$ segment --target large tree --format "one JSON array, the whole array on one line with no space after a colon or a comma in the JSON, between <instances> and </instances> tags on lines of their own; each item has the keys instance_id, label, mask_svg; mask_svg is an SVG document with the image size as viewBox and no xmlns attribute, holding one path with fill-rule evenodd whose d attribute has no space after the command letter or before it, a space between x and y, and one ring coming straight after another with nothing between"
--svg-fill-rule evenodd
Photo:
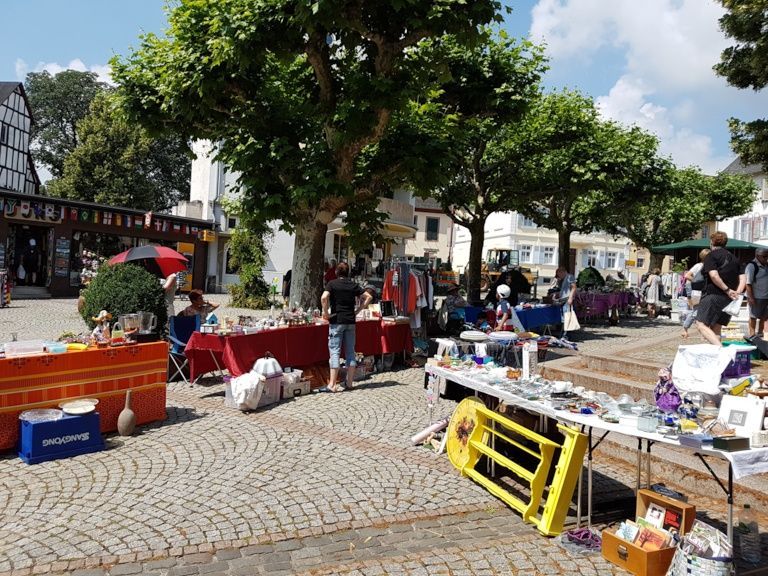
<instances>
[{"instance_id":1,"label":"large tree","mask_svg":"<svg viewBox=\"0 0 768 576\"><path fill-rule=\"evenodd\" d=\"M165 210L178 203L179 199L188 198L191 161L192 154L186 141L176 134L153 137L140 125L128 121L114 104L114 98L106 93L93 100L89 114L78 123L79 143L64 161L62 176L49 182L48 193L54 196L146 210Z\"/></svg>"},{"instance_id":2,"label":"large tree","mask_svg":"<svg viewBox=\"0 0 768 576\"><path fill-rule=\"evenodd\" d=\"M608 231L626 236L638 246L649 250L654 246L684 241L694 236L704 222L715 221L742 214L750 210L755 199L756 187L749 178L737 175L720 174L714 177L705 175L697 168L691 167L679 169L670 166L664 177L659 180L654 194L638 204L630 211L616 214ZM648 269L660 267L664 254L652 253Z\"/></svg>"},{"instance_id":3,"label":"large tree","mask_svg":"<svg viewBox=\"0 0 768 576\"><path fill-rule=\"evenodd\" d=\"M541 49L527 42L516 43L502 34L485 42L468 47L451 39L431 43L420 51L420 58L443 63L435 72L441 77L440 90L435 92L431 100L435 106L433 120L442 125L439 133L432 136L442 141L443 146L429 157L432 167L440 167L442 182L435 188L420 189L422 193L434 196L454 222L468 229L471 237L469 261L467 267L469 300L479 300L485 222L491 213L508 209L510 196L518 193L515 180L510 174L514 167L503 138L505 127L519 121L539 94L539 82L545 66Z\"/></svg>"},{"instance_id":4,"label":"large tree","mask_svg":"<svg viewBox=\"0 0 768 576\"><path fill-rule=\"evenodd\" d=\"M664 172L665 164L657 155L657 139L638 128L628 128L600 118L592 100L576 92L564 91L547 95L537 103L518 125L510 127L507 145L517 155L516 176L520 193L510 198L510 207L530 218L540 226L556 231L558 235L558 264L569 268L570 238L575 231L586 234L605 229L610 220L626 212L655 189L655 184Z\"/></svg>"},{"instance_id":5,"label":"large tree","mask_svg":"<svg viewBox=\"0 0 768 576\"><path fill-rule=\"evenodd\" d=\"M422 93L424 74L407 65L422 40L451 33L466 41L478 38L480 26L498 18L498 0L394 0L375 2L356 0L320 0L315 2L251 0L181 0L169 15L169 28L165 36L144 35L140 48L127 57L112 59L113 75L120 85L125 108L133 118L154 129L176 131L188 137L211 139L220 143L219 158L241 175L245 209L254 224L281 219L284 227L296 231L291 300L314 305L319 298L325 238L328 224L342 211L358 219L373 214L382 183L399 162L377 162L378 146L394 115ZM406 157L409 150L400 150L401 157Z\"/></svg>"},{"instance_id":6,"label":"large tree","mask_svg":"<svg viewBox=\"0 0 768 576\"><path fill-rule=\"evenodd\" d=\"M52 76L48 71L28 73L25 82L25 89L35 121L31 136L31 144L35 160L46 167L54 177L60 177L63 173L65 160L80 142L80 123L88 113L91 103L96 95L107 89L107 84L98 81L96 73L71 70L64 70Z\"/></svg>"},{"instance_id":7,"label":"large tree","mask_svg":"<svg viewBox=\"0 0 768 576\"><path fill-rule=\"evenodd\" d=\"M737 44L724 50L721 56L721 62L714 67L716 72L727 79L730 84L742 89L751 88L758 91L768 86L768 0L719 0L727 11L720 19L720 25L725 34L735 40ZM729 123L732 138L731 143L734 151L738 153L745 164L761 163L768 172L768 118L745 122L731 117Z\"/></svg>"}]
</instances>

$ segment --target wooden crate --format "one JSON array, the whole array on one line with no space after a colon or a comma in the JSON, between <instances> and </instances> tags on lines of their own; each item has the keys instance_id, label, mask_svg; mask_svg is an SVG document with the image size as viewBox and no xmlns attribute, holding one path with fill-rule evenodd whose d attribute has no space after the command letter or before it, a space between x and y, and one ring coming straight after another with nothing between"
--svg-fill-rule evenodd
<instances>
[{"instance_id":1,"label":"wooden crate","mask_svg":"<svg viewBox=\"0 0 768 576\"><path fill-rule=\"evenodd\" d=\"M607 529L602 532L602 554L604 558L637 576L663 576L667 573L675 552L675 546L653 551L646 550L635 544L617 537L614 530ZM650 490L642 489L638 493L636 507L636 516L644 517L650 503L655 503L667 509L678 511L682 514L681 536L691 529L695 516L695 506L660 495Z\"/></svg>"}]
</instances>

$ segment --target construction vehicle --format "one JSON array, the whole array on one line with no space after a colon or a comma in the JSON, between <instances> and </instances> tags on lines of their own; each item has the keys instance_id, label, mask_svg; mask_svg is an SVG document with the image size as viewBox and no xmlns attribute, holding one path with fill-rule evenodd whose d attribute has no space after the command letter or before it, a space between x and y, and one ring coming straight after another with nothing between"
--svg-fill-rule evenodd
<instances>
[{"instance_id":1,"label":"construction vehicle","mask_svg":"<svg viewBox=\"0 0 768 576\"><path fill-rule=\"evenodd\" d=\"M524 267L519 267L519 251L517 250L502 248L489 248L487 252L481 268L481 278L480 287L481 291L487 291L490 287L498 278L501 273L513 267L518 267L533 288L535 287L538 277L538 272Z\"/></svg>"}]
</instances>

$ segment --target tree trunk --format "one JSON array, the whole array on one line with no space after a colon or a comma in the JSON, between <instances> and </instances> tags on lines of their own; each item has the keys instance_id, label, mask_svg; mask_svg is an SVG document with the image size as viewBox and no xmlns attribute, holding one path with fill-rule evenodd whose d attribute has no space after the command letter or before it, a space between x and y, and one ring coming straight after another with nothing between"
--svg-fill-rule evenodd
<instances>
[{"instance_id":1,"label":"tree trunk","mask_svg":"<svg viewBox=\"0 0 768 576\"><path fill-rule=\"evenodd\" d=\"M648 271L651 271L658 267L661 270L663 262L665 255L660 253L656 253L650 252L649 265Z\"/></svg>"},{"instance_id":2,"label":"tree trunk","mask_svg":"<svg viewBox=\"0 0 768 576\"><path fill-rule=\"evenodd\" d=\"M575 270L571 269L570 256L570 239L571 231L567 229L563 230L558 230L558 267L564 267L570 274L575 274Z\"/></svg>"},{"instance_id":3,"label":"tree trunk","mask_svg":"<svg viewBox=\"0 0 768 576\"><path fill-rule=\"evenodd\" d=\"M298 222L295 228L295 234L290 295L290 307L296 303L305 308L320 307L320 299L323 289L324 261L324 252L326 236L328 226L313 215L308 215Z\"/></svg>"},{"instance_id":4,"label":"tree trunk","mask_svg":"<svg viewBox=\"0 0 768 576\"><path fill-rule=\"evenodd\" d=\"M470 303L476 303L481 301L480 291L484 238L485 218L475 220L472 225L467 227L470 232L471 239L469 257L466 272L468 284L468 299Z\"/></svg>"}]
</instances>

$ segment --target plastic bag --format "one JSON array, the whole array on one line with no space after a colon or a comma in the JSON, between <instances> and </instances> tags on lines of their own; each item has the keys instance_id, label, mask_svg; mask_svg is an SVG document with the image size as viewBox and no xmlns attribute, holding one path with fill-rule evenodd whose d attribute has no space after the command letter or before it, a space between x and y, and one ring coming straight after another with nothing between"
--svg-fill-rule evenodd
<instances>
[{"instance_id":1,"label":"plastic bag","mask_svg":"<svg viewBox=\"0 0 768 576\"><path fill-rule=\"evenodd\" d=\"M739 314L742 304L744 296L740 294L737 298L730 303L724 308L723 307L723 312L732 316L736 316Z\"/></svg>"},{"instance_id":2,"label":"plastic bag","mask_svg":"<svg viewBox=\"0 0 768 576\"><path fill-rule=\"evenodd\" d=\"M678 390L686 392L702 392L708 394L715 395L720 392L719 387L721 375L731 361L735 358L737 346L720 347L709 344L698 344L679 347L672 365L672 378Z\"/></svg>"},{"instance_id":3,"label":"plastic bag","mask_svg":"<svg viewBox=\"0 0 768 576\"><path fill-rule=\"evenodd\" d=\"M255 410L258 406L260 400L264 389L264 377L253 372L249 372L242 375L231 380L232 397L238 408L243 411L250 410Z\"/></svg>"},{"instance_id":4,"label":"plastic bag","mask_svg":"<svg viewBox=\"0 0 768 576\"><path fill-rule=\"evenodd\" d=\"M23 265L19 263L16 273L16 277L20 280L25 280L26 276L26 271Z\"/></svg>"}]
</instances>

